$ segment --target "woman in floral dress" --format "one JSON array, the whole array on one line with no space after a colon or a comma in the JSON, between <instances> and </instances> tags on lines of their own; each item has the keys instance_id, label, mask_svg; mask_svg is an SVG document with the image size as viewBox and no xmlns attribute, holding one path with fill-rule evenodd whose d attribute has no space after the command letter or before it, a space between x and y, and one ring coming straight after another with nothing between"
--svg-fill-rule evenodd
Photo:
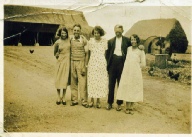
<instances>
[{"instance_id":1,"label":"woman in floral dress","mask_svg":"<svg viewBox=\"0 0 192 137\"><path fill-rule=\"evenodd\" d=\"M88 77L87 81L88 89L88 97L92 98L91 99L91 103L90 101L89 105L91 108L94 104L94 98L98 98L97 99L96 107L99 108L101 107L100 102L100 98L105 97L107 96L108 88L108 76L106 68L107 63L106 62L105 56L105 52L107 49L107 40L101 37L104 35L104 30L99 26L95 26L92 32L92 33L94 36L94 38L91 38L89 42L88 41L89 52L90 56L88 66Z\"/></svg>"}]
</instances>

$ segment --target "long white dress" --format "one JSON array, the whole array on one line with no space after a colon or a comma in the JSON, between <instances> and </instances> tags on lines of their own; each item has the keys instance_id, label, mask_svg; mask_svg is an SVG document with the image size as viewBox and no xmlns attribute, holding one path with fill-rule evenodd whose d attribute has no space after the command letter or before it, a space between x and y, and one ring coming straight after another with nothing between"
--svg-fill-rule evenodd
<instances>
[{"instance_id":1,"label":"long white dress","mask_svg":"<svg viewBox=\"0 0 192 137\"><path fill-rule=\"evenodd\" d=\"M143 50L137 49L132 50L132 46L131 45L128 49L126 58L123 70L120 81L116 97L116 99L123 100L129 102L142 102L143 100L143 83L142 76L141 67L145 66L146 64L145 54Z\"/></svg>"},{"instance_id":2,"label":"long white dress","mask_svg":"<svg viewBox=\"0 0 192 137\"><path fill-rule=\"evenodd\" d=\"M105 57L105 52L107 49L107 40L103 38L99 41L96 41L96 40L92 38L88 43L89 51L90 49L91 53L88 65L88 76L87 80L88 90L88 97L97 98L106 97L108 92L108 76L106 68L107 64Z\"/></svg>"}]
</instances>

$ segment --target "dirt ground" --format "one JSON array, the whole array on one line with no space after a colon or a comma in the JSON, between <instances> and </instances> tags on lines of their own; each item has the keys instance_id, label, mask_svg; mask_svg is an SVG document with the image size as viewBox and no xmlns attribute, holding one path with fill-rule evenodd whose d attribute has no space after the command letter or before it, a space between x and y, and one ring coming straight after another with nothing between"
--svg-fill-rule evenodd
<instances>
[{"instance_id":1,"label":"dirt ground","mask_svg":"<svg viewBox=\"0 0 192 137\"><path fill-rule=\"evenodd\" d=\"M113 109L109 111L105 109L107 98L103 98L101 101L102 109L92 108L85 108L80 105L76 106L70 106L70 86L67 90L66 98L67 102L67 106L59 105L59 106L55 104L57 97L56 90L54 86L54 72L56 60L53 55L53 47L15 47L5 46L4 49L4 126L5 132L50 132L73 133L135 133L176 134L187 134L191 133L190 117L191 117L190 109L191 99L191 85L182 84L173 80L164 79L156 77L152 77L143 71L144 87L144 102L135 104L135 111L134 115L125 114L123 110L119 112L115 111L116 104L113 105ZM30 54L29 49L34 49L34 53Z\"/></svg>"}]
</instances>

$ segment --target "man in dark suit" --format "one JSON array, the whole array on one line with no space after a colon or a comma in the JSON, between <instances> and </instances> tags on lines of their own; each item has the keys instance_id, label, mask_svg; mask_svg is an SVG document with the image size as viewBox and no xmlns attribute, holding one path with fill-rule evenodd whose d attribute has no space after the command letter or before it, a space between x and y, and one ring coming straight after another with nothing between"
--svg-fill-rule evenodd
<instances>
[{"instance_id":1,"label":"man in dark suit","mask_svg":"<svg viewBox=\"0 0 192 137\"><path fill-rule=\"evenodd\" d=\"M114 90L116 82L117 79L118 86L120 81L121 75L126 57L128 47L131 46L131 42L130 42L129 38L122 36L123 31L123 26L121 25L116 25L114 28L115 34L116 36L108 41L108 48L106 52L107 68L107 69L109 76L109 89L108 100L108 104L106 108L108 110L110 110L114 101ZM124 102L121 100L117 100L117 106L116 110L119 111L121 110L121 104Z\"/></svg>"}]
</instances>

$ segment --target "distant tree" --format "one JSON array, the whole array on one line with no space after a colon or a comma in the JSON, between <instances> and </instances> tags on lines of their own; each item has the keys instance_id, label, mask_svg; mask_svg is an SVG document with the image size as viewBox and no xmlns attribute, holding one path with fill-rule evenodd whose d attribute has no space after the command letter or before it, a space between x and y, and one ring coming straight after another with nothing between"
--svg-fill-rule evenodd
<instances>
[{"instance_id":1,"label":"distant tree","mask_svg":"<svg viewBox=\"0 0 192 137\"><path fill-rule=\"evenodd\" d=\"M170 40L170 46L169 55L171 55L173 53L185 53L187 49L188 43L188 41L185 33L182 27L179 22L180 21L176 21L175 25L167 36L166 39L169 40Z\"/></svg>"}]
</instances>

